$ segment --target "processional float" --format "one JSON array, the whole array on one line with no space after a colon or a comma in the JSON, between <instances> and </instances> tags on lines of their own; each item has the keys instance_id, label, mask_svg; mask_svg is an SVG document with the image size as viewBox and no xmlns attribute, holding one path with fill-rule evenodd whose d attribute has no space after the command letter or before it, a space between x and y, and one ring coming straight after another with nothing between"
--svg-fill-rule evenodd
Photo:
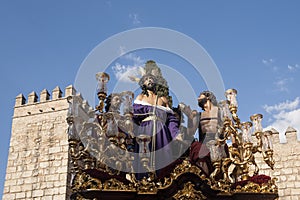
<instances>
[{"instance_id":1,"label":"processional float","mask_svg":"<svg viewBox=\"0 0 300 200\"><path fill-rule=\"evenodd\" d=\"M191 163L189 159L189 148L185 151L179 151L180 155L174 163L166 167L166 172L163 177L155 177L155 155L149 147L149 143L153 141L150 136L134 132L133 113L132 105L135 93L128 91L107 95L107 84L109 80L109 74L102 72L96 75L98 83L98 94L99 103L96 108L82 114L80 98L76 95L68 97L69 109L67 120L68 126L70 164L71 168L70 175L71 199L177 199L278 199L278 191L274 178L259 174L259 167L255 162L255 153L261 153L265 162L273 169L274 164L272 144L272 131L263 131L261 123L263 116L259 114L251 115L251 122L241 122L237 114L238 106L236 98L237 93L236 89L230 89L225 92L226 100L221 101L218 105L221 112L222 125L218 132L223 136L216 139L210 147L210 158L215 171L207 176L198 166ZM133 164L137 162L145 169L145 177L137 178ZM105 101L109 98L118 97L122 105L116 108L106 109L112 102ZM139 146L139 160L136 161L133 153L135 144ZM191 143L183 138L178 146ZM228 154L224 153L224 145L228 145ZM154 115L153 121L157 120Z\"/></svg>"}]
</instances>

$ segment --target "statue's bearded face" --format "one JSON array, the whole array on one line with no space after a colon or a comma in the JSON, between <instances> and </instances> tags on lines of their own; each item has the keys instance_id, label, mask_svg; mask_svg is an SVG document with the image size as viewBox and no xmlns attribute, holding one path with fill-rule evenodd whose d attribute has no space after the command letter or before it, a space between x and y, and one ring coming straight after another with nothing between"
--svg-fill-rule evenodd
<instances>
[{"instance_id":1,"label":"statue's bearded face","mask_svg":"<svg viewBox=\"0 0 300 200\"><path fill-rule=\"evenodd\" d=\"M119 110L120 109L121 101L122 103L121 98L120 96L119 96L114 96L111 101L111 105L112 109Z\"/></svg>"},{"instance_id":2,"label":"statue's bearded face","mask_svg":"<svg viewBox=\"0 0 300 200\"><path fill-rule=\"evenodd\" d=\"M155 86L155 81L153 77L152 76L148 76L144 78L144 80L143 85L147 87L145 88L148 90L153 90Z\"/></svg>"}]
</instances>

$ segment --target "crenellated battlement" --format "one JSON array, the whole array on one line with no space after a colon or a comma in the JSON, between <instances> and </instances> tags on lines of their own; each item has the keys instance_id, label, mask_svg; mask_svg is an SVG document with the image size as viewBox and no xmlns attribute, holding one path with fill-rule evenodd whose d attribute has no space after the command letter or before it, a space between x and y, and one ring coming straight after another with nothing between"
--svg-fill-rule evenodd
<instances>
[{"instance_id":1,"label":"crenellated battlement","mask_svg":"<svg viewBox=\"0 0 300 200\"><path fill-rule=\"evenodd\" d=\"M25 99L24 94L19 94L16 98L12 123L12 131L10 143L10 148L6 173L6 179L3 200L20 199L69 199L69 185L65 183L70 182L69 169L69 150L67 129L68 129L67 117L69 112L70 102L76 101L77 121L80 122L88 117L88 113L92 109L88 103L76 90L71 84L64 89L64 93L57 85L50 93L46 88L39 92L32 91Z\"/></svg>"},{"instance_id":2,"label":"crenellated battlement","mask_svg":"<svg viewBox=\"0 0 300 200\"><path fill-rule=\"evenodd\" d=\"M46 88L41 91L39 97L35 91L33 91L28 95L26 100L23 94L20 94L16 97L14 111L14 118L19 117L23 117L31 115L35 115L63 110L67 110L69 105L66 99L69 96L77 96L83 110L86 114L91 108L86 100L85 101L79 92L78 94L76 90L71 84L64 89L64 94L61 89L57 85L52 91L51 96Z\"/></svg>"},{"instance_id":3,"label":"crenellated battlement","mask_svg":"<svg viewBox=\"0 0 300 200\"><path fill-rule=\"evenodd\" d=\"M28 95L27 99L28 99L26 103L26 99L22 93L20 94L16 97L15 107L33 104L35 103L39 103L48 101L55 100L68 97L69 96L76 95L76 89L71 85L70 85L65 88L65 94L66 95L62 96L63 93L58 85L52 90L52 94L51 96L47 89L43 89L40 93L40 96L37 95L35 91L33 91ZM40 101L37 100L40 99Z\"/></svg>"},{"instance_id":4,"label":"crenellated battlement","mask_svg":"<svg viewBox=\"0 0 300 200\"><path fill-rule=\"evenodd\" d=\"M281 145L288 144L295 144L300 142L300 139L298 131L295 128L291 127L287 127L286 131L284 132L280 132L280 133L275 129L273 128L271 129L272 133L273 144L275 145L277 144Z\"/></svg>"},{"instance_id":5,"label":"crenellated battlement","mask_svg":"<svg viewBox=\"0 0 300 200\"><path fill-rule=\"evenodd\" d=\"M279 189L279 193L280 199L297 199L296 197L299 197L300 193L300 176L299 172L300 164L300 143L299 136L297 136L297 130L291 127L287 127L286 131L282 132L273 132L273 141L274 157L275 161L274 170L269 169L269 168L264 162L262 157L258 154L256 154L256 161L260 168L260 174L264 174L272 177L276 177L278 179L277 184Z\"/></svg>"}]
</instances>

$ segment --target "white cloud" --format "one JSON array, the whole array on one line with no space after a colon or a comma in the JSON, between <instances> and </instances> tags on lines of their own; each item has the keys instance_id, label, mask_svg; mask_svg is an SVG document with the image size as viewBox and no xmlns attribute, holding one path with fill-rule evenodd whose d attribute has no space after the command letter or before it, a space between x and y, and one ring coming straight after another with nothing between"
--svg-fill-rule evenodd
<instances>
[{"instance_id":1,"label":"white cloud","mask_svg":"<svg viewBox=\"0 0 300 200\"><path fill-rule=\"evenodd\" d=\"M140 76L139 72L140 72L139 66L128 66L122 65L118 63L116 63L112 68L115 75L118 80L119 81L128 82L132 82L129 78L130 76L134 77L138 77Z\"/></svg>"},{"instance_id":2,"label":"white cloud","mask_svg":"<svg viewBox=\"0 0 300 200\"><path fill-rule=\"evenodd\" d=\"M300 66L297 64L293 65L295 66L291 65L288 65L287 67L289 71L294 71L300 68Z\"/></svg>"},{"instance_id":3,"label":"white cloud","mask_svg":"<svg viewBox=\"0 0 300 200\"><path fill-rule=\"evenodd\" d=\"M282 137L289 126L295 128L299 135L300 127L300 97L296 97L295 100L282 102L275 105L270 106L266 105L264 107L265 111L272 115L271 119L272 122L268 125L266 129L270 129L272 127L276 129L280 133Z\"/></svg>"},{"instance_id":4,"label":"white cloud","mask_svg":"<svg viewBox=\"0 0 300 200\"><path fill-rule=\"evenodd\" d=\"M290 89L291 84L294 80L295 75L294 73L300 69L300 65L298 64L292 65L288 64L287 67L282 65L282 66L279 65L275 62L276 60L272 58L268 59L262 59L262 63L269 69L271 73L269 73L273 78L273 83L275 87L275 91L284 92L289 92L289 87Z\"/></svg>"},{"instance_id":5,"label":"white cloud","mask_svg":"<svg viewBox=\"0 0 300 200\"><path fill-rule=\"evenodd\" d=\"M137 25L141 23L139 15L135 13L131 14L129 14L129 18L133 21L132 22L133 25Z\"/></svg>"},{"instance_id":6,"label":"white cloud","mask_svg":"<svg viewBox=\"0 0 300 200\"><path fill-rule=\"evenodd\" d=\"M123 57L126 59L134 62L135 65L140 65L144 63L145 62L141 57L134 54L134 53L131 53L127 54Z\"/></svg>"},{"instance_id":7,"label":"white cloud","mask_svg":"<svg viewBox=\"0 0 300 200\"><path fill-rule=\"evenodd\" d=\"M146 61L143 59L139 56L138 56L134 53L128 53L127 55L126 48L125 46L120 46L119 48L119 52L120 58L122 55L122 58L127 59L125 60L130 61L134 63L134 65L140 65L144 63Z\"/></svg>"},{"instance_id":8,"label":"white cloud","mask_svg":"<svg viewBox=\"0 0 300 200\"><path fill-rule=\"evenodd\" d=\"M262 62L264 65L270 67L274 72L278 72L280 69L285 71L286 68L284 67L279 67L275 64L275 60L271 58L269 59L263 59ZM292 65L288 64L287 67L288 71L294 71L300 69L300 65L298 64Z\"/></svg>"},{"instance_id":9,"label":"white cloud","mask_svg":"<svg viewBox=\"0 0 300 200\"><path fill-rule=\"evenodd\" d=\"M275 60L271 58L269 59L263 59L262 62L264 65L268 65L268 66L272 64L274 61Z\"/></svg>"},{"instance_id":10,"label":"white cloud","mask_svg":"<svg viewBox=\"0 0 300 200\"><path fill-rule=\"evenodd\" d=\"M289 90L288 91L288 86L287 86L289 81L291 80L287 78L282 78L284 79L280 79L275 82L274 83L277 89L282 92L288 92Z\"/></svg>"},{"instance_id":11,"label":"white cloud","mask_svg":"<svg viewBox=\"0 0 300 200\"><path fill-rule=\"evenodd\" d=\"M271 68L273 72L278 72L279 68L279 67L275 65L275 60L271 58L269 59L263 59L262 62L264 65Z\"/></svg>"},{"instance_id":12,"label":"white cloud","mask_svg":"<svg viewBox=\"0 0 300 200\"><path fill-rule=\"evenodd\" d=\"M121 65L120 63L116 63L112 68L113 71L115 76L118 80L119 81L128 82L132 82L129 77L141 77L142 70L141 69L141 64L142 66L145 62L145 60L133 53L130 53L126 54L125 47L121 46L120 49L120 56L123 56L120 58L122 58L131 63L134 63L131 65Z\"/></svg>"},{"instance_id":13,"label":"white cloud","mask_svg":"<svg viewBox=\"0 0 300 200\"><path fill-rule=\"evenodd\" d=\"M266 112L270 113L275 111L276 112L286 111L286 110L290 111L296 109L299 105L300 101L300 97L297 97L294 101L290 101L288 100L284 102L271 106L265 105L262 107L264 108Z\"/></svg>"}]
</instances>

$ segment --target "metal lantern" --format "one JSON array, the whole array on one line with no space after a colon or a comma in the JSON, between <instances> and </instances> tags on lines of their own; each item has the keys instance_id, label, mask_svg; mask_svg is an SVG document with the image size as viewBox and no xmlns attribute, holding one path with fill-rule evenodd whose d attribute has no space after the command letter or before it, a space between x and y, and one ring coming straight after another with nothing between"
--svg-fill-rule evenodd
<instances>
[{"instance_id":1,"label":"metal lantern","mask_svg":"<svg viewBox=\"0 0 300 200\"><path fill-rule=\"evenodd\" d=\"M262 114L255 114L250 117L250 118L253 124L254 132L254 133L257 132L262 132L263 128L262 129L262 124L261 124L263 116Z\"/></svg>"},{"instance_id":2,"label":"metal lantern","mask_svg":"<svg viewBox=\"0 0 300 200\"><path fill-rule=\"evenodd\" d=\"M252 142L252 130L251 132L252 123L250 122L245 122L241 124L242 134L242 136L243 142L247 143Z\"/></svg>"},{"instance_id":3,"label":"metal lantern","mask_svg":"<svg viewBox=\"0 0 300 200\"><path fill-rule=\"evenodd\" d=\"M225 95L227 99L230 103L230 106L237 107L238 107L238 104L236 99L237 91L236 89L228 89L227 91L226 89Z\"/></svg>"}]
</instances>

